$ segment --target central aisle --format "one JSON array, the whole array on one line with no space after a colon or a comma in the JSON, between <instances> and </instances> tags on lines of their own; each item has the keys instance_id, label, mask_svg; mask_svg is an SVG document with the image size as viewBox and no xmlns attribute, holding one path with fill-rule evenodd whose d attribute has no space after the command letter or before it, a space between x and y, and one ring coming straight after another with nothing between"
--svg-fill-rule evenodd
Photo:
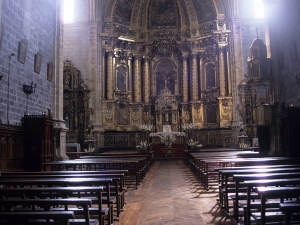
<instances>
[{"instance_id":1,"label":"central aisle","mask_svg":"<svg viewBox=\"0 0 300 225\"><path fill-rule=\"evenodd\" d=\"M225 221L216 204L217 194L217 188L206 192L195 178L188 168L183 164L182 159L178 160L170 160L156 161L153 166L147 174L145 179L138 189L127 190L125 200L126 204L125 209L116 225L142 225L146 224L157 225L162 224L183 225L187 224L192 225L215 224L231 224L229 220Z\"/></svg>"}]
</instances>

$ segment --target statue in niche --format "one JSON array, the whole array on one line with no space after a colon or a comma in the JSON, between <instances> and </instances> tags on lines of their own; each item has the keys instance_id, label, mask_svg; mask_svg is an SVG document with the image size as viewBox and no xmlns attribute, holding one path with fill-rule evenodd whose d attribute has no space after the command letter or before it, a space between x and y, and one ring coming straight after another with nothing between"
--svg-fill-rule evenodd
<instances>
[{"instance_id":1,"label":"statue in niche","mask_svg":"<svg viewBox=\"0 0 300 225\"><path fill-rule=\"evenodd\" d=\"M69 130L70 126L70 117L68 112L65 113L64 121L65 119L65 124L66 128L68 128Z\"/></svg>"},{"instance_id":2,"label":"statue in niche","mask_svg":"<svg viewBox=\"0 0 300 225\"><path fill-rule=\"evenodd\" d=\"M171 94L175 94L175 76L176 74L174 66L171 62L167 61L163 61L159 63L156 68L156 84L157 94L160 94L162 90L166 87L170 90Z\"/></svg>"},{"instance_id":3,"label":"statue in niche","mask_svg":"<svg viewBox=\"0 0 300 225\"><path fill-rule=\"evenodd\" d=\"M71 75L68 73L65 75L64 86L70 87L71 79Z\"/></svg>"},{"instance_id":4,"label":"statue in niche","mask_svg":"<svg viewBox=\"0 0 300 225\"><path fill-rule=\"evenodd\" d=\"M121 66L117 68L117 89L123 91L127 90L126 89L126 68L122 66Z\"/></svg>"},{"instance_id":5,"label":"statue in niche","mask_svg":"<svg viewBox=\"0 0 300 225\"><path fill-rule=\"evenodd\" d=\"M217 119L217 110L215 105L207 105L206 113L207 117L207 123L215 123L217 122L216 117Z\"/></svg>"},{"instance_id":6,"label":"statue in niche","mask_svg":"<svg viewBox=\"0 0 300 225\"><path fill-rule=\"evenodd\" d=\"M214 87L215 87L215 66L212 64L207 64L206 69L206 88L208 89Z\"/></svg>"},{"instance_id":7,"label":"statue in niche","mask_svg":"<svg viewBox=\"0 0 300 225\"><path fill-rule=\"evenodd\" d=\"M129 125L129 120L127 111L126 107L120 107L117 112L118 114L118 125Z\"/></svg>"}]
</instances>

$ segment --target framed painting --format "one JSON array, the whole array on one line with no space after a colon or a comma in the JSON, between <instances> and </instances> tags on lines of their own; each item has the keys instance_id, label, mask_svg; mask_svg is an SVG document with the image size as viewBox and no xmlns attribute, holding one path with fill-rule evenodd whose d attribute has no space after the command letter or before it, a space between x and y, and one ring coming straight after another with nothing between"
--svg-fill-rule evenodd
<instances>
[{"instance_id":1,"label":"framed painting","mask_svg":"<svg viewBox=\"0 0 300 225\"><path fill-rule=\"evenodd\" d=\"M19 43L18 59L19 62L25 64L27 52L28 45L27 41L23 39L23 41L22 39Z\"/></svg>"},{"instance_id":2,"label":"framed painting","mask_svg":"<svg viewBox=\"0 0 300 225\"><path fill-rule=\"evenodd\" d=\"M4 27L1 23L0 28L0 51L2 48L2 46L4 34Z\"/></svg>"},{"instance_id":3,"label":"framed painting","mask_svg":"<svg viewBox=\"0 0 300 225\"><path fill-rule=\"evenodd\" d=\"M36 52L38 53L35 55L35 58L34 71L39 74L41 69L42 58L42 54L40 52Z\"/></svg>"},{"instance_id":4,"label":"framed painting","mask_svg":"<svg viewBox=\"0 0 300 225\"><path fill-rule=\"evenodd\" d=\"M53 62L49 62L48 64L47 73L47 79L52 82L54 70L54 66Z\"/></svg>"}]
</instances>

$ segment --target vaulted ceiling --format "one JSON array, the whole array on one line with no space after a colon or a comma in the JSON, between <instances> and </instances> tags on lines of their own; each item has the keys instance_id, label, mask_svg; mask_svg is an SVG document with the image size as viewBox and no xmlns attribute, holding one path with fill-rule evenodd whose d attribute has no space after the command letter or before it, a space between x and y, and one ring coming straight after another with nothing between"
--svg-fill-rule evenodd
<instances>
[{"instance_id":1,"label":"vaulted ceiling","mask_svg":"<svg viewBox=\"0 0 300 225\"><path fill-rule=\"evenodd\" d=\"M199 24L218 19L224 18L224 8L222 0L112 0L107 2L104 8L104 17L106 22L112 22L136 28L141 27L150 29L163 28L181 27Z\"/></svg>"}]
</instances>

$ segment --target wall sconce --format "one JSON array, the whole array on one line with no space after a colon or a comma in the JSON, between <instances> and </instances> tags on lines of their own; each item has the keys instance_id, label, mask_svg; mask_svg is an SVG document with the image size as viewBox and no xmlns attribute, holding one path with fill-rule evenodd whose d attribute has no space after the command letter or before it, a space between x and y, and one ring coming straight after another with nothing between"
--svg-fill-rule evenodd
<instances>
[{"instance_id":1,"label":"wall sconce","mask_svg":"<svg viewBox=\"0 0 300 225\"><path fill-rule=\"evenodd\" d=\"M298 74L295 75L298 86L300 89L300 72L299 70Z\"/></svg>"},{"instance_id":2,"label":"wall sconce","mask_svg":"<svg viewBox=\"0 0 300 225\"><path fill-rule=\"evenodd\" d=\"M24 93L28 94L29 95L35 92L35 91L37 84L32 81L31 84L32 85L29 85L23 84L23 89Z\"/></svg>"}]
</instances>

